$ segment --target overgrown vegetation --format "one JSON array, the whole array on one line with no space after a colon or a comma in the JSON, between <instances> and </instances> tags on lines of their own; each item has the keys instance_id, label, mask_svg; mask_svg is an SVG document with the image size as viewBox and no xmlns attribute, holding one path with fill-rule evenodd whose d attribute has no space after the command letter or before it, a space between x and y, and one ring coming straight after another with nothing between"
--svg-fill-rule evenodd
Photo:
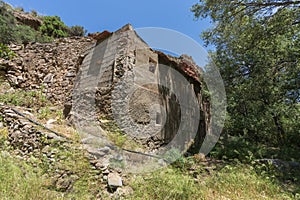
<instances>
[{"instance_id":1,"label":"overgrown vegetation","mask_svg":"<svg viewBox=\"0 0 300 200\"><path fill-rule=\"evenodd\" d=\"M39 16L35 10L30 13L25 13L23 9L13 8L8 5L2 1L0 1L0 43L7 45L8 44L13 43L26 44L30 42L38 42L42 43L49 42L56 38L66 37L71 36L85 36L86 30L81 26L76 25L76 26L69 27L57 16ZM20 12L27 15L30 15L35 18L42 21L41 26L36 31L34 28L19 22L17 20L13 13L15 11Z\"/></svg>"},{"instance_id":2,"label":"overgrown vegetation","mask_svg":"<svg viewBox=\"0 0 300 200\"><path fill-rule=\"evenodd\" d=\"M1 166L0 171L0 191L2 199L18 199L22 200L33 199L91 199L100 195L104 196L99 190L99 185L102 183L98 172L92 169L90 164L83 151L79 149L75 143L72 147L67 147L61 144L50 143L47 151L51 153L52 158L50 159L45 156L39 158L33 157L28 161L22 161L15 157L10 155L10 153L2 149L2 153L0 156L0 162ZM66 171L68 177L65 177L65 181L64 184L72 183L71 187L68 191L63 187L57 183L57 173L60 171ZM50 160L57 160L53 162Z\"/></svg>"},{"instance_id":3,"label":"overgrown vegetation","mask_svg":"<svg viewBox=\"0 0 300 200\"><path fill-rule=\"evenodd\" d=\"M192 174L188 174L189 170L181 170L170 168L164 169L151 174L136 177L133 183L134 194L128 199L208 199L271 199L293 199L299 197L299 194L293 195L283 190L281 186L276 183L276 181L271 179L264 175L259 175L251 166L236 164L236 166L230 165L226 165L221 169L205 176L201 170L205 170L199 166Z\"/></svg>"},{"instance_id":4,"label":"overgrown vegetation","mask_svg":"<svg viewBox=\"0 0 300 200\"><path fill-rule=\"evenodd\" d=\"M139 144L128 137L123 131L119 129L118 125L112 120L102 116L99 116L99 120L101 124L101 127L106 131L107 131L108 136L107 134L109 140L118 147L132 150L141 149L139 150L143 149L142 145Z\"/></svg>"},{"instance_id":5,"label":"overgrown vegetation","mask_svg":"<svg viewBox=\"0 0 300 200\"><path fill-rule=\"evenodd\" d=\"M21 161L19 161L15 158L10 157L5 151L2 151L0 157L0 191L2 199L14 199L18 200L37 199L59 199L55 197L55 193L46 190L45 186L44 188L45 179L41 177L41 173L38 169L34 168L26 163Z\"/></svg>"},{"instance_id":6,"label":"overgrown vegetation","mask_svg":"<svg viewBox=\"0 0 300 200\"><path fill-rule=\"evenodd\" d=\"M6 60L8 60L12 59L15 55L16 54L12 51L5 45L1 43L0 44L0 58L2 58Z\"/></svg>"},{"instance_id":7,"label":"overgrown vegetation","mask_svg":"<svg viewBox=\"0 0 300 200\"><path fill-rule=\"evenodd\" d=\"M47 102L46 98L41 91L28 91L18 90L18 89L13 92L9 92L2 94L0 94L0 102L9 105L21 106L29 108L34 106L35 107L39 107L46 106Z\"/></svg>"},{"instance_id":8,"label":"overgrown vegetation","mask_svg":"<svg viewBox=\"0 0 300 200\"><path fill-rule=\"evenodd\" d=\"M35 30L31 27L26 25L19 24L18 25L17 20L13 14L13 8L8 5L2 1L0 1L0 43L7 45L7 44L14 43L25 44L31 42L41 42L41 43L50 41L54 38L51 38L46 35L44 35L40 32Z\"/></svg>"}]
</instances>

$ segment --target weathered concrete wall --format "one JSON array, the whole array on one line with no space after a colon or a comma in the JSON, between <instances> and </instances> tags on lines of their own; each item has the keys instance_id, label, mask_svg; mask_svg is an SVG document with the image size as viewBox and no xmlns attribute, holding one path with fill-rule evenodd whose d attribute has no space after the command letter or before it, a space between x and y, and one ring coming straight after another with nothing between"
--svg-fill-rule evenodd
<instances>
[{"instance_id":1,"label":"weathered concrete wall","mask_svg":"<svg viewBox=\"0 0 300 200\"><path fill-rule=\"evenodd\" d=\"M168 88L160 87L160 94L163 94L162 102L167 111L167 115L166 124L163 130L164 141L167 143L173 139L178 130L187 134L180 140L185 141L190 141L189 147L191 151L199 150L199 149L206 134L210 128L210 104L208 99L203 98L202 89L205 85L199 79L201 75L196 71L197 65L184 56L177 58L166 55L162 53L159 53L159 63L170 67L168 68L163 68L159 70L159 82L166 82L169 86ZM184 83L173 74L171 69L176 69L188 82L188 84ZM196 137L192 138L189 134L195 127L199 127L194 131L197 131ZM191 96L195 95L200 111L194 108L195 103ZM186 126L179 130L180 122L184 121ZM199 121L192 121L193 117L196 117L200 115ZM175 94L176 93L183 97L181 101ZM184 106L184 110L180 108ZM185 114L181 112L185 110ZM201 113L195 113L199 111Z\"/></svg>"},{"instance_id":2,"label":"weathered concrete wall","mask_svg":"<svg viewBox=\"0 0 300 200\"><path fill-rule=\"evenodd\" d=\"M179 130L187 133L179 140L186 141L194 141L190 135L191 127L196 127L197 137L194 143L195 146L199 145L201 140L205 135L209 128L209 103L202 98L201 90L202 84L199 79L200 74L197 70L197 66L186 57L176 58L168 56L162 53L151 50L148 46L135 32L131 26L127 25L110 35L108 33L105 40L100 34L101 42L92 49L85 58L79 71L80 79L75 87L82 99L84 93L96 94L95 99L83 98L83 102L76 102L75 105L81 108L75 108L76 114L80 114L79 118L83 118L96 120L93 116L103 115L107 118L115 120L120 129L127 134L133 139L152 149L158 148L168 143L172 140ZM189 119L190 115L196 116L199 115L198 110L192 107L195 103L192 98L185 98L185 102L180 102L174 90L184 97L189 97L191 90L198 100L195 104L198 104L202 114L200 120L195 122ZM187 84L176 80L176 77L172 71L176 70L180 73L188 80ZM99 109L97 113L90 109L93 104ZM185 127L179 127L182 121L189 121L191 122L185 123ZM162 87L158 84L164 82L168 87ZM185 106L185 113L181 113L181 106ZM169 67L167 71L165 67L160 67L159 63ZM81 113L82 110L88 113Z\"/></svg>"}]
</instances>

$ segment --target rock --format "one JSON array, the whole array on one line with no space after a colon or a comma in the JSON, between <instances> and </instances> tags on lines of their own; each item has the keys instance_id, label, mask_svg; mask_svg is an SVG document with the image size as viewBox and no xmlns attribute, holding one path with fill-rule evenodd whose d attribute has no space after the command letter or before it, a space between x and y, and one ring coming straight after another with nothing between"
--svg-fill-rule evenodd
<instances>
[{"instance_id":1,"label":"rock","mask_svg":"<svg viewBox=\"0 0 300 200\"><path fill-rule=\"evenodd\" d=\"M23 114L28 115L31 117L33 117L35 116L31 113L27 111L24 111Z\"/></svg>"},{"instance_id":2,"label":"rock","mask_svg":"<svg viewBox=\"0 0 300 200\"><path fill-rule=\"evenodd\" d=\"M13 76L15 75L8 74L7 77L9 81L10 82L15 85L18 85L18 81L17 77Z\"/></svg>"},{"instance_id":3,"label":"rock","mask_svg":"<svg viewBox=\"0 0 300 200\"><path fill-rule=\"evenodd\" d=\"M106 175L103 176L103 181L107 182L108 176Z\"/></svg>"},{"instance_id":4,"label":"rock","mask_svg":"<svg viewBox=\"0 0 300 200\"><path fill-rule=\"evenodd\" d=\"M108 154L111 149L109 147L105 146L106 147L100 148L98 150L103 152L107 154L107 152Z\"/></svg>"},{"instance_id":5,"label":"rock","mask_svg":"<svg viewBox=\"0 0 300 200\"><path fill-rule=\"evenodd\" d=\"M102 171L106 171L108 168L110 164L109 158L104 158L96 162L95 167L96 165L96 168L101 170Z\"/></svg>"},{"instance_id":6,"label":"rock","mask_svg":"<svg viewBox=\"0 0 300 200\"><path fill-rule=\"evenodd\" d=\"M159 159L158 162L159 165L163 167L167 166L167 164L163 159Z\"/></svg>"},{"instance_id":7,"label":"rock","mask_svg":"<svg viewBox=\"0 0 300 200\"><path fill-rule=\"evenodd\" d=\"M70 78L71 77L75 77L77 75L73 72L68 72L66 75L66 77Z\"/></svg>"},{"instance_id":8,"label":"rock","mask_svg":"<svg viewBox=\"0 0 300 200\"><path fill-rule=\"evenodd\" d=\"M102 172L102 174L107 175L111 172L107 169L106 170Z\"/></svg>"},{"instance_id":9,"label":"rock","mask_svg":"<svg viewBox=\"0 0 300 200\"><path fill-rule=\"evenodd\" d=\"M58 120L50 119L49 119L46 124L46 126L47 128L52 129L53 128L53 124Z\"/></svg>"},{"instance_id":10,"label":"rock","mask_svg":"<svg viewBox=\"0 0 300 200\"><path fill-rule=\"evenodd\" d=\"M104 155L105 157L105 153L101 151L100 151L97 149L91 147L87 147L87 150L90 155L95 157L98 158L98 159L103 157Z\"/></svg>"},{"instance_id":11,"label":"rock","mask_svg":"<svg viewBox=\"0 0 300 200\"><path fill-rule=\"evenodd\" d=\"M4 128L4 126L2 122L0 122L0 129Z\"/></svg>"},{"instance_id":12,"label":"rock","mask_svg":"<svg viewBox=\"0 0 300 200\"><path fill-rule=\"evenodd\" d=\"M130 195L133 194L134 191L133 190L130 186L127 186L123 188L117 188L117 191L115 192L117 192L119 196L125 196L125 197Z\"/></svg>"},{"instance_id":13,"label":"rock","mask_svg":"<svg viewBox=\"0 0 300 200\"><path fill-rule=\"evenodd\" d=\"M25 25L29 26L34 29L37 30L38 30L38 29L42 24L42 20L37 17L32 16L31 14L22 12L18 12L14 11L13 14L16 17L17 21Z\"/></svg>"},{"instance_id":14,"label":"rock","mask_svg":"<svg viewBox=\"0 0 300 200\"><path fill-rule=\"evenodd\" d=\"M114 188L121 187L123 186L122 182L122 178L118 175L120 174L114 173L110 173L108 176L108 186Z\"/></svg>"},{"instance_id":15,"label":"rock","mask_svg":"<svg viewBox=\"0 0 300 200\"><path fill-rule=\"evenodd\" d=\"M53 77L54 75L50 73L48 74L44 77L44 83L51 83L53 79Z\"/></svg>"},{"instance_id":16,"label":"rock","mask_svg":"<svg viewBox=\"0 0 300 200\"><path fill-rule=\"evenodd\" d=\"M58 179L56 183L56 186L59 191L65 191L69 188L73 181L73 179L71 178L67 178L69 177L65 178L62 177Z\"/></svg>"},{"instance_id":17,"label":"rock","mask_svg":"<svg viewBox=\"0 0 300 200\"><path fill-rule=\"evenodd\" d=\"M15 89L13 88L8 89L5 93L14 93L15 91Z\"/></svg>"}]
</instances>

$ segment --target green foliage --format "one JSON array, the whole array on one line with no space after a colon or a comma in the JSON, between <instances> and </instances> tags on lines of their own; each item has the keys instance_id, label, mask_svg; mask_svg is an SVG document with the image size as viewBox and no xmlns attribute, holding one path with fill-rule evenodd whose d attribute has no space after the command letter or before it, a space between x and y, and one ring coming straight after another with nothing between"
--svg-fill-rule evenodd
<instances>
[{"instance_id":1,"label":"green foliage","mask_svg":"<svg viewBox=\"0 0 300 200\"><path fill-rule=\"evenodd\" d=\"M40 174L32 167L25 163L11 158L12 157L4 156L3 150L0 156L0 187L1 199L14 199L18 200L37 199L55 199L55 195L45 190L43 186L45 180L39 176Z\"/></svg>"},{"instance_id":2,"label":"green foliage","mask_svg":"<svg viewBox=\"0 0 300 200\"><path fill-rule=\"evenodd\" d=\"M0 58L5 58L3 59L9 60L16 56L16 54L12 51L5 45L1 43L0 44Z\"/></svg>"},{"instance_id":3,"label":"green foliage","mask_svg":"<svg viewBox=\"0 0 300 200\"><path fill-rule=\"evenodd\" d=\"M31 42L38 42L42 43L51 42L55 38L59 38L71 36L83 36L86 34L86 30L81 26L76 25L71 27L66 26L63 21L61 21L60 17L56 16L39 16L37 12L33 10L30 14L34 17L42 18L43 22L38 31L29 26L18 23L17 24L17 20L13 14L13 11L24 12L24 9L13 9L7 4L0 0L0 43L6 44L15 43L23 44L27 44Z\"/></svg>"},{"instance_id":4,"label":"green foliage","mask_svg":"<svg viewBox=\"0 0 300 200\"><path fill-rule=\"evenodd\" d=\"M244 163L251 164L254 160L266 158L275 159L280 159L286 161L295 161L300 162L300 153L299 155L300 148L294 146L288 145L288 144L284 146L276 147L269 145L265 145L251 142L247 138L235 136L230 136L226 138L221 137L221 138L216 145L214 149L210 152L210 156L217 159L221 159L225 161L238 161Z\"/></svg>"},{"instance_id":5,"label":"green foliage","mask_svg":"<svg viewBox=\"0 0 300 200\"><path fill-rule=\"evenodd\" d=\"M38 14L36 10L31 10L31 12L30 12L32 16L37 17L38 17Z\"/></svg>"},{"instance_id":6,"label":"green foliage","mask_svg":"<svg viewBox=\"0 0 300 200\"><path fill-rule=\"evenodd\" d=\"M294 196L282 190L280 186L275 183L272 179L268 179L256 173L256 172L253 168L246 165L239 165L235 166L231 165L224 166L221 170L206 177L199 177L196 182L193 177L187 175L175 169L169 168L157 171L151 174L135 177L133 184L134 194L127 199L188 199L186 200L193 199L247 199L293 199Z\"/></svg>"},{"instance_id":7,"label":"green foliage","mask_svg":"<svg viewBox=\"0 0 300 200\"><path fill-rule=\"evenodd\" d=\"M69 192L62 188L58 188L53 179L49 178L47 187L51 191L55 191L59 193L62 198L60 199L91 199L96 196L99 192L99 186L101 183L101 179L96 175L100 175L98 171L92 169L89 161L84 151L81 150L80 144L75 142L70 145L63 144L59 143L54 143L46 139L45 143L50 143L46 151L51 153L53 158L59 162L52 163L46 155L39 159L38 165L41 169L42 173L52 177L56 175L58 170L68 171L68 178L72 183L72 188Z\"/></svg>"},{"instance_id":8,"label":"green foliage","mask_svg":"<svg viewBox=\"0 0 300 200\"><path fill-rule=\"evenodd\" d=\"M65 23L61 21L60 17L56 16L47 16L43 17L43 23L41 27L40 26L40 30L42 33L51 37L58 38L70 36L84 36L86 32L86 30L81 26L76 25L76 26L69 27L64 24Z\"/></svg>"},{"instance_id":9,"label":"green foliage","mask_svg":"<svg viewBox=\"0 0 300 200\"><path fill-rule=\"evenodd\" d=\"M11 11L8 10L5 3L1 1L0 4L0 43L7 44L8 44L12 41L14 41L14 35L13 37L15 22L15 18L11 12Z\"/></svg>"},{"instance_id":10,"label":"green foliage","mask_svg":"<svg viewBox=\"0 0 300 200\"><path fill-rule=\"evenodd\" d=\"M12 13L12 9L7 6L8 5L2 2L3 3L0 3L0 43L6 44L13 43L26 44L30 42L42 42L40 43L49 42L53 40L49 37L50 36L44 35L40 32L35 30L29 26L25 25L22 25L18 24L16 19Z\"/></svg>"},{"instance_id":11,"label":"green foliage","mask_svg":"<svg viewBox=\"0 0 300 200\"><path fill-rule=\"evenodd\" d=\"M21 44L19 43L27 44L30 42L38 42L42 43L51 42L53 39L51 37L44 35L43 36L41 32L39 32L28 26L22 25L16 25L15 28L14 32L15 42Z\"/></svg>"},{"instance_id":12,"label":"green foliage","mask_svg":"<svg viewBox=\"0 0 300 200\"><path fill-rule=\"evenodd\" d=\"M40 30L42 33L51 37L58 38L67 37L68 35L67 30L68 32L68 27L61 21L60 17L56 16L46 16L44 17L43 18L43 23L41 27L40 26Z\"/></svg>"},{"instance_id":13,"label":"green foliage","mask_svg":"<svg viewBox=\"0 0 300 200\"><path fill-rule=\"evenodd\" d=\"M196 4L192 8L196 18L202 18L209 17L216 25L202 34L203 39L209 44L215 45L216 50L212 57L214 62L219 68L225 84L228 100L228 118L224 131L229 134L243 137L253 141L265 143L271 145L282 145L291 141L291 136L293 136L295 146L295 141L299 141L299 117L300 113L295 106L299 102L300 90L300 64L299 59L300 43L299 2L295 1L244 1L246 2L229 0L221 1L212 1L200 0L200 3Z\"/></svg>"},{"instance_id":14,"label":"green foliage","mask_svg":"<svg viewBox=\"0 0 300 200\"><path fill-rule=\"evenodd\" d=\"M210 153L210 157L211 156L218 159L233 161L233 160L237 160L242 162L251 163L251 161L255 159L262 158L264 154L263 154L264 149L263 148L253 144L245 139L241 137L231 137L226 139L221 138L217 145L215 147ZM254 151L255 155L252 155Z\"/></svg>"},{"instance_id":15,"label":"green foliage","mask_svg":"<svg viewBox=\"0 0 300 200\"><path fill-rule=\"evenodd\" d=\"M135 192L130 198L131 199L190 199L199 199L201 193L200 188L197 188L197 184L194 183L189 177L182 174L172 169L165 170L161 170L152 174L147 177L146 181L141 177L137 177L133 185L133 188Z\"/></svg>"},{"instance_id":16,"label":"green foliage","mask_svg":"<svg viewBox=\"0 0 300 200\"><path fill-rule=\"evenodd\" d=\"M27 44L31 42L36 42L45 43L53 41L53 38L50 37L46 35L43 35L41 32L37 31L30 27L25 25L16 25L14 29L14 42L20 44Z\"/></svg>"},{"instance_id":17,"label":"green foliage","mask_svg":"<svg viewBox=\"0 0 300 200\"><path fill-rule=\"evenodd\" d=\"M69 27L64 24L58 16L42 16L44 17L38 16L37 12L33 10L31 13L32 16L42 18L43 22L38 31L26 25L19 24L11 11L25 12L23 10L13 9L8 6L8 5L1 1L0 4L0 43L6 44L13 43L17 43L21 44L22 43L26 44L30 42L42 42L40 43L51 42L55 38L60 38L69 36L85 36L86 30L81 26L77 26Z\"/></svg>"},{"instance_id":18,"label":"green foliage","mask_svg":"<svg viewBox=\"0 0 300 200\"><path fill-rule=\"evenodd\" d=\"M41 106L45 106L47 103L47 101L44 95L39 91L28 91L16 90L15 92L11 93L0 94L0 102L4 103L5 104L19 106L27 107L31 107L35 106L36 107Z\"/></svg>"},{"instance_id":19,"label":"green foliage","mask_svg":"<svg viewBox=\"0 0 300 200\"><path fill-rule=\"evenodd\" d=\"M17 7L15 8L14 9L14 10L20 12L24 12L24 8L22 7Z\"/></svg>"},{"instance_id":20,"label":"green foliage","mask_svg":"<svg viewBox=\"0 0 300 200\"><path fill-rule=\"evenodd\" d=\"M9 133L7 128L5 126L4 128L0 128L0 145L1 145L7 140L8 136ZM1 119L0 121L2 121Z\"/></svg>"},{"instance_id":21,"label":"green foliage","mask_svg":"<svg viewBox=\"0 0 300 200\"><path fill-rule=\"evenodd\" d=\"M140 145L132 139L127 136L127 135L123 133L115 122L109 119L109 120L102 116L99 116L99 120L101 124L101 126L107 133L108 138L112 143L118 147L122 148L126 148L131 150L140 149L142 148L142 145Z\"/></svg>"},{"instance_id":22,"label":"green foliage","mask_svg":"<svg viewBox=\"0 0 300 200\"><path fill-rule=\"evenodd\" d=\"M46 107L42 107L39 111L39 113L38 118L42 120L48 120L52 114L52 113L49 107L47 105Z\"/></svg>"},{"instance_id":23,"label":"green foliage","mask_svg":"<svg viewBox=\"0 0 300 200\"><path fill-rule=\"evenodd\" d=\"M76 25L77 26L73 26L69 28L68 29L68 34L71 36L84 36L86 33L87 32L84 28L84 27Z\"/></svg>"}]
</instances>

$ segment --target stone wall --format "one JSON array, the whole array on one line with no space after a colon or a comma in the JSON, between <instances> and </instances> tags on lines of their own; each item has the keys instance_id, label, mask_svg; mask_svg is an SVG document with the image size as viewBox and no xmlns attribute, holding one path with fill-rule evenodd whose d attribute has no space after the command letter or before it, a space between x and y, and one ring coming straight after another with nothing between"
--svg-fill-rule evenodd
<instances>
[{"instance_id":1,"label":"stone wall","mask_svg":"<svg viewBox=\"0 0 300 200\"><path fill-rule=\"evenodd\" d=\"M71 38L67 38L56 40L55 42L43 44L37 43L29 44L25 46L21 45L10 45L10 47L17 55L12 61L0 60L1 69L6 71L6 77L14 87L21 88L28 90L42 90L50 101L54 104L59 105L63 105L67 100L70 95L73 88L74 79L77 73L79 67L85 55L86 50L93 44L96 43L94 39L82 37L75 37Z\"/></svg>"}]
</instances>

